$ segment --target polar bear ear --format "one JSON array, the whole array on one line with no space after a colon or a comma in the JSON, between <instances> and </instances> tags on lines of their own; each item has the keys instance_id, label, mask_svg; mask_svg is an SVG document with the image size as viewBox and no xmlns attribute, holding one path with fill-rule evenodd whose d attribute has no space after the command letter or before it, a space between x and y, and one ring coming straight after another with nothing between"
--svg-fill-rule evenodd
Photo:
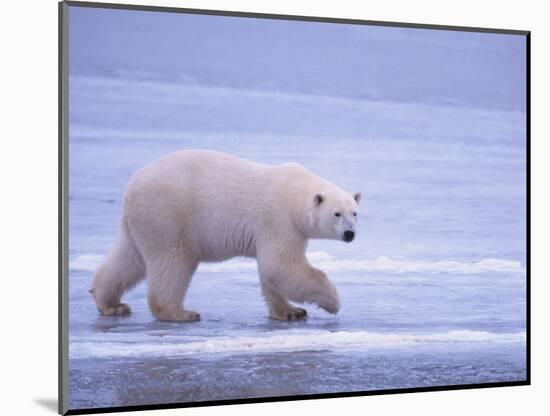
<instances>
[{"instance_id":1,"label":"polar bear ear","mask_svg":"<svg viewBox=\"0 0 550 416\"><path fill-rule=\"evenodd\" d=\"M359 203L361 199L361 192L357 192L353 193L353 198L355 199L356 203Z\"/></svg>"},{"instance_id":2,"label":"polar bear ear","mask_svg":"<svg viewBox=\"0 0 550 416\"><path fill-rule=\"evenodd\" d=\"M314 199L314 203L316 207L320 206L321 204L324 200L325 199L323 195L321 194L315 194Z\"/></svg>"}]
</instances>

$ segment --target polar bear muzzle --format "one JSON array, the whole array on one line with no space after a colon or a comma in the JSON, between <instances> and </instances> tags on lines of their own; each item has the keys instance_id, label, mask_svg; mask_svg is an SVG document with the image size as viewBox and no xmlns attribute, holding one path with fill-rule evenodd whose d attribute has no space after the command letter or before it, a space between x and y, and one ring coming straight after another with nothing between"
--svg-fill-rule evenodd
<instances>
[{"instance_id":1,"label":"polar bear muzzle","mask_svg":"<svg viewBox=\"0 0 550 416\"><path fill-rule=\"evenodd\" d=\"M354 231L347 230L349 231L345 231L343 235L343 240L348 243L354 240L355 235Z\"/></svg>"}]
</instances>

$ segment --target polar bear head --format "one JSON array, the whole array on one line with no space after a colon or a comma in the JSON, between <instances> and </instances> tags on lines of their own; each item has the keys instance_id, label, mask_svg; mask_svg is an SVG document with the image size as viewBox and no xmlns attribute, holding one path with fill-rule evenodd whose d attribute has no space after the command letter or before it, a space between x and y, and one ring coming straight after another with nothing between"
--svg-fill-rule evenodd
<instances>
[{"instance_id":1,"label":"polar bear head","mask_svg":"<svg viewBox=\"0 0 550 416\"><path fill-rule=\"evenodd\" d=\"M349 193L338 189L315 193L311 201L312 207L309 211L309 218L310 238L334 239L349 242L353 241L356 233L357 207L361 197L361 192Z\"/></svg>"}]
</instances>

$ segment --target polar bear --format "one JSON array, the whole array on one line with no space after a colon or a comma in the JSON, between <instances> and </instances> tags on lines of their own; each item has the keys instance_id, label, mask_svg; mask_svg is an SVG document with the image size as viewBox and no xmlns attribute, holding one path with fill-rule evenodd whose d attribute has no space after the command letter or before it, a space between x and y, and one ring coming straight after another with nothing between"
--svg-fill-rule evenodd
<instances>
[{"instance_id":1,"label":"polar bear","mask_svg":"<svg viewBox=\"0 0 550 416\"><path fill-rule=\"evenodd\" d=\"M130 181L125 196L119 237L115 245L95 274L90 291L100 312L105 315L122 315L130 312L129 306L121 302L121 295L148 276L148 302L153 316L162 321L194 321L200 319L200 314L183 308L183 300L199 262L220 262L239 255L257 259L262 293L268 306L270 317L279 320L298 320L306 318L307 311L288 302L315 304L333 314L338 313L340 302L336 288L323 272L310 265L306 257L306 247L309 239L332 239L351 242L356 234L357 207L362 194L346 192L334 184L315 175L299 164L290 163L274 166L264 165L219 152L204 150L184 150L167 155L137 172Z\"/></svg>"}]
</instances>

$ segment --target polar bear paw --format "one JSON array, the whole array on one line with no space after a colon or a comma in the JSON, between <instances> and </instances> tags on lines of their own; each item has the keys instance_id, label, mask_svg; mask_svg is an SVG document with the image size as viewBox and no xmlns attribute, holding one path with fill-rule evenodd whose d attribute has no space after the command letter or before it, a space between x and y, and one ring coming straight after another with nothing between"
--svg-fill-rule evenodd
<instances>
[{"instance_id":1,"label":"polar bear paw","mask_svg":"<svg viewBox=\"0 0 550 416\"><path fill-rule=\"evenodd\" d=\"M302 308L290 306L281 310L276 311L272 310L270 312L270 316L272 319L286 321L294 321L303 320L307 318L307 311Z\"/></svg>"},{"instance_id":2,"label":"polar bear paw","mask_svg":"<svg viewBox=\"0 0 550 416\"><path fill-rule=\"evenodd\" d=\"M123 303L121 303L115 306L108 306L98 307L99 312L103 315L108 316L119 316L128 315L131 313L131 309L128 304Z\"/></svg>"},{"instance_id":3,"label":"polar bear paw","mask_svg":"<svg viewBox=\"0 0 550 416\"><path fill-rule=\"evenodd\" d=\"M177 311L164 310L160 310L154 311L154 314L157 319L161 321L176 322L192 322L200 320L200 314L196 312L188 310L182 309Z\"/></svg>"},{"instance_id":4,"label":"polar bear paw","mask_svg":"<svg viewBox=\"0 0 550 416\"><path fill-rule=\"evenodd\" d=\"M183 310L181 314L177 317L179 319L175 319L178 321L185 322L199 321L201 317L199 313L197 312L192 311L188 310Z\"/></svg>"},{"instance_id":5,"label":"polar bear paw","mask_svg":"<svg viewBox=\"0 0 550 416\"><path fill-rule=\"evenodd\" d=\"M341 305L339 296L337 291L334 285L330 284L328 289L320 298L316 303L319 307L332 314L336 314L340 309Z\"/></svg>"}]
</instances>

